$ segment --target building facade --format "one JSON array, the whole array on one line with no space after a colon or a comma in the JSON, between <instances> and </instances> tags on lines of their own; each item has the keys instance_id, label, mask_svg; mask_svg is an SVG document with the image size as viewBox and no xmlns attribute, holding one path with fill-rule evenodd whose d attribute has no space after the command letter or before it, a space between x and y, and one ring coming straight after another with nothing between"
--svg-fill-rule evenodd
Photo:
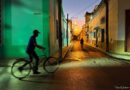
<instances>
[{"instance_id":1,"label":"building facade","mask_svg":"<svg viewBox=\"0 0 130 90\"><path fill-rule=\"evenodd\" d=\"M39 36L37 39L37 43L45 47L46 49L45 53L49 56L50 55L54 54L55 52L59 50L58 37L59 39L58 32L59 23L58 12L58 0L37 0L39 1L33 0L29 1L25 0L3 0L2 3L3 6L1 7L3 8L1 14L3 19L2 22L3 26L0 33L3 36L1 36L0 55L0 59L7 58L26 57L26 49L30 36L31 36L34 29L38 29L40 32ZM38 55L42 55L44 53L37 49L36 50L38 53ZM62 11L61 13L63 13Z\"/></svg>"},{"instance_id":2,"label":"building facade","mask_svg":"<svg viewBox=\"0 0 130 90\"><path fill-rule=\"evenodd\" d=\"M86 25L90 27L88 28L89 34L89 39L90 43L88 44L91 44L96 47L100 48L101 50L106 51L106 49L109 48L109 52L128 55L130 54L130 39L129 35L130 27L130 19L129 21L130 15L130 7L129 5L130 1L128 0L123 1L121 0L102 0L102 1L95 11L90 14L86 14L86 16L84 17L88 18L88 15L90 20L86 22ZM107 37L106 30L108 33L108 41L109 47L107 47L106 43L107 41ZM108 1L108 7L107 6L106 8L106 4L105 1ZM109 11L106 13L107 8L109 9L107 10ZM107 22L107 18L108 18L108 23ZM107 14L108 13L108 17L107 16ZM107 24L108 25L108 29L107 26Z\"/></svg>"},{"instance_id":3,"label":"building facade","mask_svg":"<svg viewBox=\"0 0 130 90\"><path fill-rule=\"evenodd\" d=\"M106 50L106 39L105 41L106 36L105 31L106 33L106 10L105 3L103 2L101 2L99 6L95 7L94 11L92 13L86 12L85 17L85 21L86 25L85 23L86 32L86 36L88 43L89 44L95 47L102 48L100 49Z\"/></svg>"},{"instance_id":4,"label":"building facade","mask_svg":"<svg viewBox=\"0 0 130 90\"><path fill-rule=\"evenodd\" d=\"M130 53L130 36L129 38L130 34L129 36L130 27L129 29L130 23L129 19L130 17L130 7L129 5L130 1L128 0L123 1L121 0L109 0L109 37L110 47L110 51L113 52L123 54L121 53L126 54L130 54L129 51Z\"/></svg>"}]
</instances>

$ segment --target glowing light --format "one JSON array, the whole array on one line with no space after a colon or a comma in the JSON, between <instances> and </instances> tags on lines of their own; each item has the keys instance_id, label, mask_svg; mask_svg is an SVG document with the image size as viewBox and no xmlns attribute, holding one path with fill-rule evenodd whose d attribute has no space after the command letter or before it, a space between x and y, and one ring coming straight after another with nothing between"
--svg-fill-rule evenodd
<instances>
[{"instance_id":1,"label":"glowing light","mask_svg":"<svg viewBox=\"0 0 130 90\"><path fill-rule=\"evenodd\" d=\"M82 61L78 59L79 60L67 63L62 64L60 67L64 69L66 68L70 68L81 67L113 67L120 66L123 64L121 63L113 60L109 60L108 58L90 58L87 60L82 60Z\"/></svg>"}]
</instances>

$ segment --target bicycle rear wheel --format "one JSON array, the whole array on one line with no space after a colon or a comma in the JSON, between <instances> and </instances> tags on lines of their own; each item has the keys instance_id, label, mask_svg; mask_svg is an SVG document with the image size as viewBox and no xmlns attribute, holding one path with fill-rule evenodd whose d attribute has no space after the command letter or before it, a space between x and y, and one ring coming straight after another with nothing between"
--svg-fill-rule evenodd
<instances>
[{"instance_id":1,"label":"bicycle rear wheel","mask_svg":"<svg viewBox=\"0 0 130 90\"><path fill-rule=\"evenodd\" d=\"M49 73L53 73L58 69L59 65L59 63L57 59L53 57L50 57L44 61L43 66L44 70Z\"/></svg>"},{"instance_id":2,"label":"bicycle rear wheel","mask_svg":"<svg viewBox=\"0 0 130 90\"><path fill-rule=\"evenodd\" d=\"M29 61L23 60L17 60L19 61L15 61L12 66L11 69L11 73L15 78L22 79L26 77L30 74L31 70L31 65Z\"/></svg>"}]
</instances>

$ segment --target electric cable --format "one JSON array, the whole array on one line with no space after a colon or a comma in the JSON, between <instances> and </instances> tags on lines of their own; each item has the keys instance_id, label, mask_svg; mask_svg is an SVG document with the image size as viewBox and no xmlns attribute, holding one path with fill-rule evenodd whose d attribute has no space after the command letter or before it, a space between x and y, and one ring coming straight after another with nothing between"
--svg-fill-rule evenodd
<instances>
[{"instance_id":1,"label":"electric cable","mask_svg":"<svg viewBox=\"0 0 130 90\"><path fill-rule=\"evenodd\" d=\"M93 2L88 6L78 12L73 15L72 16L72 17L77 16L78 17L81 13L86 11L86 9L92 7L94 4L99 2L99 0L96 0Z\"/></svg>"}]
</instances>

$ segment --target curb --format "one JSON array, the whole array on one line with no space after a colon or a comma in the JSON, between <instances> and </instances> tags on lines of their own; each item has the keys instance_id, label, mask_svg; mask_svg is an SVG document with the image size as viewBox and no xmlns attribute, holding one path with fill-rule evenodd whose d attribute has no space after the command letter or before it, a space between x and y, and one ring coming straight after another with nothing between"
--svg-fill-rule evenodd
<instances>
[{"instance_id":1,"label":"curb","mask_svg":"<svg viewBox=\"0 0 130 90\"><path fill-rule=\"evenodd\" d=\"M72 41L69 45L62 48L62 60L59 62L63 62L67 55L71 50L73 46L73 42ZM51 56L58 58L59 58L59 52L57 51L56 53Z\"/></svg>"},{"instance_id":2,"label":"curb","mask_svg":"<svg viewBox=\"0 0 130 90\"><path fill-rule=\"evenodd\" d=\"M124 60L128 63L130 63L130 55L128 60L128 58L123 58L123 56L124 56L126 55L116 54L110 52L106 52L102 50L99 48L88 45L89 46L96 49L97 50L113 58L121 60ZM122 56L122 57L118 57L119 55Z\"/></svg>"},{"instance_id":3,"label":"curb","mask_svg":"<svg viewBox=\"0 0 130 90\"><path fill-rule=\"evenodd\" d=\"M68 49L65 54L63 58L62 57L63 61L67 55L71 50L73 46L73 42L72 41L71 45L69 45Z\"/></svg>"}]
</instances>

